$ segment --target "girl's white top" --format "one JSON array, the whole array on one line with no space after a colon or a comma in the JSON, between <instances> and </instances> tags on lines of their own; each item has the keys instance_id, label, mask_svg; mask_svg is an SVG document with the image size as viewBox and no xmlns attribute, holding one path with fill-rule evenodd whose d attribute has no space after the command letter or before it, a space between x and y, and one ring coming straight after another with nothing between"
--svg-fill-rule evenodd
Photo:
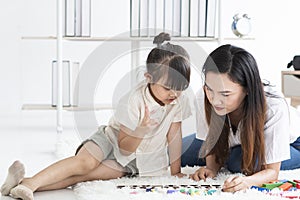
<instances>
[{"instance_id":1,"label":"girl's white top","mask_svg":"<svg viewBox=\"0 0 300 200\"><path fill-rule=\"evenodd\" d=\"M180 122L191 115L191 111L189 101L184 92L175 100L170 105L161 106L155 101L151 95L146 82L142 82L133 90L121 98L113 116L110 120L109 125L105 131L114 148L114 155L119 163L125 167L132 160L136 159L136 165L139 171L139 176L149 176L165 174L169 165L168 151L167 148L168 143L166 137L170 127L173 122ZM159 123L151 128L153 130L146 134L136 151L129 156L125 156L120 153L118 145L118 136L121 124L133 131L141 124L145 114L145 105L147 105L150 113L150 117Z\"/></svg>"}]
</instances>

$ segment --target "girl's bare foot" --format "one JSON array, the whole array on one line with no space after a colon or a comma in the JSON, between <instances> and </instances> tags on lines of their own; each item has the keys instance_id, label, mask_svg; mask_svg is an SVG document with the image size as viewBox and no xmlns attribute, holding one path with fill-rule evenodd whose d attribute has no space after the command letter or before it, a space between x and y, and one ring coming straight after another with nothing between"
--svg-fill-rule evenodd
<instances>
[{"instance_id":1,"label":"girl's bare foot","mask_svg":"<svg viewBox=\"0 0 300 200\"><path fill-rule=\"evenodd\" d=\"M8 174L4 183L1 187L1 194L7 196L5 195L9 195L11 189L18 185L23 179L25 174L25 169L23 164L19 161L15 161L9 168L8 170Z\"/></svg>"},{"instance_id":2,"label":"girl's bare foot","mask_svg":"<svg viewBox=\"0 0 300 200\"><path fill-rule=\"evenodd\" d=\"M33 199L33 194L32 190L31 190L25 186L20 184L20 185L17 186L10 190L12 191L10 191L11 197L12 197L16 199L29 200L33 200L34 198Z\"/></svg>"}]
</instances>

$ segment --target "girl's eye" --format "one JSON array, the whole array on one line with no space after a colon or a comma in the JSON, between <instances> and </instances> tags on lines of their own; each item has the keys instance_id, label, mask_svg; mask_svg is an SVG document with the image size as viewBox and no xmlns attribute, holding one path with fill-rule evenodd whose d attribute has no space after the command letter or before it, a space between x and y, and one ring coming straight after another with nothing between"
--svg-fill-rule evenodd
<instances>
[{"instance_id":1,"label":"girl's eye","mask_svg":"<svg viewBox=\"0 0 300 200\"><path fill-rule=\"evenodd\" d=\"M168 88L164 87L164 88L166 91L170 91L172 89Z\"/></svg>"},{"instance_id":2,"label":"girl's eye","mask_svg":"<svg viewBox=\"0 0 300 200\"><path fill-rule=\"evenodd\" d=\"M228 94L222 94L222 96L227 97L230 95Z\"/></svg>"}]
</instances>

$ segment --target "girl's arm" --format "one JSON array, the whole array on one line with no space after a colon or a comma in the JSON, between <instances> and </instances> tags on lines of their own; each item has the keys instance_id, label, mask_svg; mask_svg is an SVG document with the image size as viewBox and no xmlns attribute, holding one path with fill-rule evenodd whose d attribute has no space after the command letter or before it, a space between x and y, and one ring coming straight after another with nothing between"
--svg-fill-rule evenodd
<instances>
[{"instance_id":1,"label":"girl's arm","mask_svg":"<svg viewBox=\"0 0 300 200\"><path fill-rule=\"evenodd\" d=\"M181 122L175 122L173 123L172 123L168 132L167 137L168 144L169 156L170 163L171 175L183 176L183 174L181 174L181 163L182 143L182 137Z\"/></svg>"},{"instance_id":2,"label":"girl's arm","mask_svg":"<svg viewBox=\"0 0 300 200\"><path fill-rule=\"evenodd\" d=\"M153 127L158 124L155 120L151 119L150 120L150 115L149 110L147 106L145 106L145 115L140 125L133 131L126 127L122 125L121 124L120 129L118 137L118 143L120 151L122 154L127 156L131 154L136 151L136 150L146 134L152 131Z\"/></svg>"},{"instance_id":3,"label":"girl's arm","mask_svg":"<svg viewBox=\"0 0 300 200\"><path fill-rule=\"evenodd\" d=\"M276 162L278 163L274 163L266 165L264 170L258 172L250 176L247 176L243 177L239 176L231 177L226 180L225 181L223 187L223 191L229 192L233 192L237 191L244 190L251 187L252 186L260 186L264 183L267 183L278 179L279 169L280 171L281 162Z\"/></svg>"},{"instance_id":4,"label":"girl's arm","mask_svg":"<svg viewBox=\"0 0 300 200\"><path fill-rule=\"evenodd\" d=\"M135 131L132 131L130 130L126 127L122 125L121 126L118 138L118 143L120 151L123 155L127 156L131 154L136 151L137 148L143 139L145 134L146 133L147 133L146 127L137 127Z\"/></svg>"}]
</instances>

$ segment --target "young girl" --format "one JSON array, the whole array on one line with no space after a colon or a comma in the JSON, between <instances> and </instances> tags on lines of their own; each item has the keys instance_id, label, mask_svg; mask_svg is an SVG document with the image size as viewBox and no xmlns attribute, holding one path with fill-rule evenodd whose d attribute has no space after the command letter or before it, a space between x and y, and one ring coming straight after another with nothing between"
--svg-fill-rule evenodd
<instances>
[{"instance_id":1,"label":"young girl","mask_svg":"<svg viewBox=\"0 0 300 200\"><path fill-rule=\"evenodd\" d=\"M221 167L225 167L232 172L243 172L246 176L229 177L224 183L223 191L233 192L246 189L252 186L259 186L270 181L277 180L280 168L284 170L289 169L300 168L300 113L296 111L293 107L289 107L285 100L280 93L274 92L269 84L263 84L261 80L256 62L252 55L243 49L229 45L222 45L211 53L204 64L202 71L205 77L204 92L200 92L197 99L197 107L200 111L197 115L197 140L194 134L183 139L183 145L182 166L189 165L205 166L198 169L192 176L193 179L198 180L216 176ZM200 156L205 158L205 160L199 159L199 151L201 147Z\"/></svg>"},{"instance_id":2,"label":"young girl","mask_svg":"<svg viewBox=\"0 0 300 200\"><path fill-rule=\"evenodd\" d=\"M168 34L162 33L153 40L159 46L152 49L147 58L147 71L145 74L146 80L141 83L121 99L112 118L107 126L101 126L98 131L80 145L75 156L69 157L51 165L34 176L30 178L23 178L24 174L24 170L23 165L19 162L15 162L9 169L9 173L7 178L1 189L3 195L10 195L15 198L19 198L29 200L33 199L33 192L59 189L68 187L80 182L94 180L104 180L118 178L127 175L153 176L165 173L170 163L170 167L171 175L182 176L180 167L181 145L182 136L181 131L181 121L191 115L188 98L180 93L189 86L190 78L190 68L189 57L186 51L180 46L164 42L171 39Z\"/></svg>"}]
</instances>

